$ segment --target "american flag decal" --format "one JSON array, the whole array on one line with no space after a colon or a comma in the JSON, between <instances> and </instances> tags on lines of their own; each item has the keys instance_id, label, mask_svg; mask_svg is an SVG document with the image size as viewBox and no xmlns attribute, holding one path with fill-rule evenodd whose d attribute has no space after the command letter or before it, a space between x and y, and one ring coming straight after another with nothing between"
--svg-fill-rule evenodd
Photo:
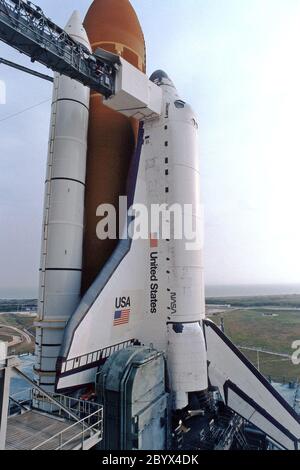
<instances>
[{"instance_id":1,"label":"american flag decal","mask_svg":"<svg viewBox=\"0 0 300 470\"><path fill-rule=\"evenodd\" d=\"M158 235L154 233L153 232L150 236L150 248L158 248Z\"/></svg>"},{"instance_id":2,"label":"american flag decal","mask_svg":"<svg viewBox=\"0 0 300 470\"><path fill-rule=\"evenodd\" d=\"M115 311L114 316L114 321L113 326L117 326L130 323L129 322L130 313L130 309L125 309L123 310L119 310Z\"/></svg>"}]
</instances>

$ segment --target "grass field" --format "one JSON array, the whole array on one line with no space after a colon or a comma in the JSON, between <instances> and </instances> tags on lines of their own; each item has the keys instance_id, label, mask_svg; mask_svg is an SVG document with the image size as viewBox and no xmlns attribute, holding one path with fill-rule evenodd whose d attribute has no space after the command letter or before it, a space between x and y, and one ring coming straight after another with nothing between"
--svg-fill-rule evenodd
<instances>
[{"instance_id":1,"label":"grass field","mask_svg":"<svg viewBox=\"0 0 300 470\"><path fill-rule=\"evenodd\" d=\"M15 315L7 314L2 314L4 315L0 315L0 323L5 325L13 326L21 329L25 328L29 330L32 328L36 318L30 315L21 314L23 315L13 314Z\"/></svg>"},{"instance_id":2,"label":"grass field","mask_svg":"<svg viewBox=\"0 0 300 470\"><path fill-rule=\"evenodd\" d=\"M220 325L221 317L224 317L225 332L230 339L237 345L251 347L262 348L269 351L293 355L292 343L296 340L300 340L300 312L283 310L265 311L262 307L254 310L249 310L237 309L209 315L216 324ZM265 376L270 376L275 380L295 380L300 379L300 366L296 366L292 364L291 360L261 353L259 353L260 366L260 370ZM257 352L242 351L255 366L257 366ZM266 312L278 316L263 316Z\"/></svg>"},{"instance_id":3,"label":"grass field","mask_svg":"<svg viewBox=\"0 0 300 470\"><path fill-rule=\"evenodd\" d=\"M291 345L296 340L300 340L300 310L279 310L290 308L300 308L300 295L295 295L282 296L244 297L206 299L211 307L207 309L208 315L216 324L220 325L222 316L224 318L225 330L228 337L238 346L262 348L269 351L291 355L293 351ZM293 365L291 360L270 355L259 353L260 371L265 375L279 381L300 380L300 366ZM34 325L35 318L29 315L12 315L8 313L0 316L0 324L16 327L34 334ZM25 301L2 301L2 307L18 310L22 304L28 307L36 305L36 301ZM25 342L15 347L15 353L32 352L34 348L34 339L31 344ZM257 367L257 352L243 350L243 352L253 364ZM231 305L231 308L217 307L223 305Z\"/></svg>"},{"instance_id":4,"label":"grass field","mask_svg":"<svg viewBox=\"0 0 300 470\"><path fill-rule=\"evenodd\" d=\"M2 333L1 335L1 329L0 331L0 341L7 342L11 342L13 339L13 337L8 335L8 334L3 335Z\"/></svg>"},{"instance_id":5,"label":"grass field","mask_svg":"<svg viewBox=\"0 0 300 470\"><path fill-rule=\"evenodd\" d=\"M300 295L295 294L293 295L286 295L266 296L238 297L227 297L207 298L207 304L214 305L230 305L233 307L260 307L269 306L287 308L300 308Z\"/></svg>"}]
</instances>

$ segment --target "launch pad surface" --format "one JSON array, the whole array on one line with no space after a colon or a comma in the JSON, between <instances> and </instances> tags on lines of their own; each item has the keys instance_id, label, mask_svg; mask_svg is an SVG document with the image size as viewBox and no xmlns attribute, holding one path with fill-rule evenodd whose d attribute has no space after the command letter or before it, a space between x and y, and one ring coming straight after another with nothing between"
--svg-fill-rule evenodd
<instances>
[{"instance_id":1,"label":"launch pad surface","mask_svg":"<svg viewBox=\"0 0 300 470\"><path fill-rule=\"evenodd\" d=\"M81 445L81 431L80 424L70 428L72 422L58 419L52 416L39 413L31 410L21 415L11 417L8 421L6 445L6 450L33 450L37 448L40 450L55 450L61 446L60 440L64 436L65 442L69 441L64 447L65 450L72 450ZM58 437L53 439L53 435Z\"/></svg>"},{"instance_id":2,"label":"launch pad surface","mask_svg":"<svg viewBox=\"0 0 300 470\"><path fill-rule=\"evenodd\" d=\"M89 414L83 413L84 408L78 406L78 401L76 405L77 410L78 420L75 420L62 415L58 410L52 410L51 414L42 412L36 409L28 407L27 411L11 415L8 419L7 425L5 450L89 450L102 440L103 430L103 420L102 407L93 404L93 411Z\"/></svg>"}]
</instances>

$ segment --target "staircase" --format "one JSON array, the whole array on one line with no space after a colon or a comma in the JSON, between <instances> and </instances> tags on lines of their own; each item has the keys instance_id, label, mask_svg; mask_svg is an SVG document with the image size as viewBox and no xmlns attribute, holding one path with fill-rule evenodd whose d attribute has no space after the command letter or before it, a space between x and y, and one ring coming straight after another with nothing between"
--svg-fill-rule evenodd
<instances>
[{"instance_id":1,"label":"staircase","mask_svg":"<svg viewBox=\"0 0 300 470\"><path fill-rule=\"evenodd\" d=\"M103 434L103 407L96 403L80 400L70 397L58 394L43 394L41 390L29 389L29 397L24 398L24 392L22 392L23 398L18 400L18 396L10 397L10 414L8 421L6 440L6 450L88 450L94 447L102 440Z\"/></svg>"}]
</instances>

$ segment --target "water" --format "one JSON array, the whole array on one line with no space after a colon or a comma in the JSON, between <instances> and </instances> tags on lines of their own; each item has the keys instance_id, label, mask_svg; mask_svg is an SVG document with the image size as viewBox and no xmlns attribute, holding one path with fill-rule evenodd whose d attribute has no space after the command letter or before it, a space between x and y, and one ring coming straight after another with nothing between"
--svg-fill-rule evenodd
<instances>
[{"instance_id":1,"label":"water","mask_svg":"<svg viewBox=\"0 0 300 470\"><path fill-rule=\"evenodd\" d=\"M36 288L4 288L0 286L0 299L7 299L5 300L14 299L36 299L38 296L38 292Z\"/></svg>"},{"instance_id":2,"label":"water","mask_svg":"<svg viewBox=\"0 0 300 470\"><path fill-rule=\"evenodd\" d=\"M297 294L300 295L300 284L261 284L257 285L233 285L215 286L211 285L206 286L206 297L236 297L259 296L282 295L293 295Z\"/></svg>"},{"instance_id":3,"label":"water","mask_svg":"<svg viewBox=\"0 0 300 470\"><path fill-rule=\"evenodd\" d=\"M18 394L24 390L30 388L30 384L19 376L13 376L11 382L10 395ZM20 368L22 372L23 372L32 379L34 378L33 369L34 361L35 359L33 355L28 355L30 356L24 356L20 357L22 364ZM18 399L22 399L22 393L18 398Z\"/></svg>"},{"instance_id":4,"label":"water","mask_svg":"<svg viewBox=\"0 0 300 470\"><path fill-rule=\"evenodd\" d=\"M291 295L296 294L300 295L300 283L298 284L254 284L232 285L206 285L206 296L211 297L221 297L244 296L253 296L276 295ZM37 298L37 293L36 289L20 288L0 288L0 299L33 299Z\"/></svg>"}]
</instances>

